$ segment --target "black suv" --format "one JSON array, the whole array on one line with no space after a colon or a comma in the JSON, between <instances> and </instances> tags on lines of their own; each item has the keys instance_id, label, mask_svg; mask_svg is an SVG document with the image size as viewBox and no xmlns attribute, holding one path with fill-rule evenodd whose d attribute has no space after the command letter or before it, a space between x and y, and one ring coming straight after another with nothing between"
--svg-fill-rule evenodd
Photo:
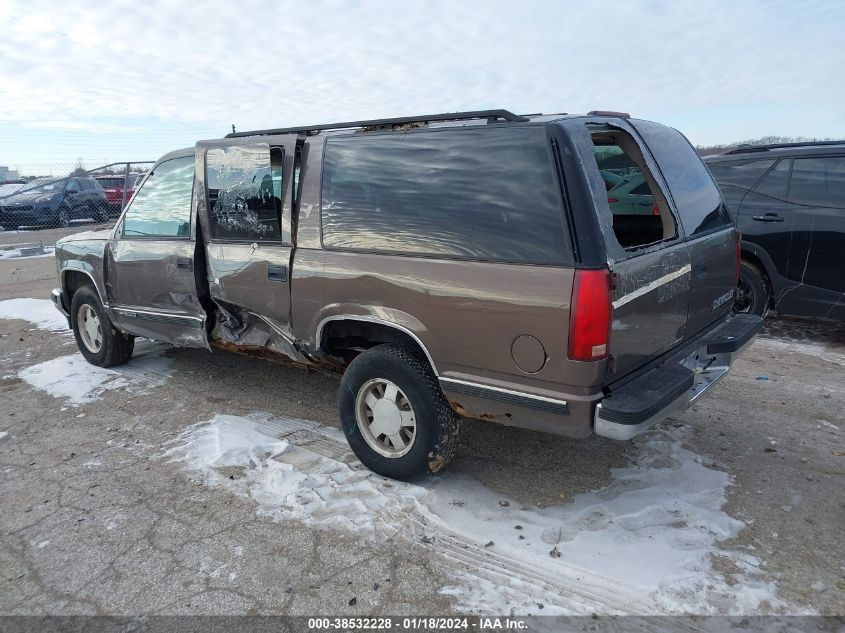
<instances>
[{"instance_id":1,"label":"black suv","mask_svg":"<svg viewBox=\"0 0 845 633\"><path fill-rule=\"evenodd\" d=\"M720 186L727 205L742 233L742 258L735 311L764 315L771 306L781 314L821 317L845 320L845 277L839 270L845 250L845 141L739 147L725 154L705 158L709 168Z\"/></svg>"},{"instance_id":2,"label":"black suv","mask_svg":"<svg viewBox=\"0 0 845 633\"><path fill-rule=\"evenodd\" d=\"M105 222L109 220L108 203L104 190L96 180L90 177L81 176L59 180L46 178L33 181L14 194L0 199L0 225L7 230L15 230L22 227L68 227L73 219L92 219L97 222Z\"/></svg>"}]
</instances>

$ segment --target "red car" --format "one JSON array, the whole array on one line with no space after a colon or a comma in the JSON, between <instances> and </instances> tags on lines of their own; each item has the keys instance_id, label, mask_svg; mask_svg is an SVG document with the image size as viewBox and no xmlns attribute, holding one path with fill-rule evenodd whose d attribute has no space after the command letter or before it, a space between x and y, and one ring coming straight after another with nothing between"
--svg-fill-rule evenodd
<instances>
[{"instance_id":1,"label":"red car","mask_svg":"<svg viewBox=\"0 0 845 633\"><path fill-rule=\"evenodd\" d=\"M129 174L126 180L124 176L112 175L100 175L94 176L104 190L110 210L111 214L118 215L122 210L122 205L130 201L141 178L142 174ZM127 186L126 197L124 202L124 186L125 182Z\"/></svg>"}]
</instances>

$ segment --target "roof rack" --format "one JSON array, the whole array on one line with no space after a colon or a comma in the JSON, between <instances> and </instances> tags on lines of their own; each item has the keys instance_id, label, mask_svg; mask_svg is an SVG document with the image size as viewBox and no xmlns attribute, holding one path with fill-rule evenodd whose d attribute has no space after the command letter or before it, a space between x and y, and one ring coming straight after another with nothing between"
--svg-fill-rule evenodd
<instances>
[{"instance_id":1,"label":"roof rack","mask_svg":"<svg viewBox=\"0 0 845 633\"><path fill-rule=\"evenodd\" d=\"M385 128L414 123L423 123L441 121L453 121L479 119L487 119L488 124L502 120L509 122L525 122L530 119L503 109L447 113L428 115L347 122L306 126L300 126L229 133L226 138L295 133L306 133L327 130L368 127Z\"/></svg>"},{"instance_id":2,"label":"roof rack","mask_svg":"<svg viewBox=\"0 0 845 633\"><path fill-rule=\"evenodd\" d=\"M845 139L838 141L811 141L754 145L740 145L735 148L725 152L724 155L733 154L756 152L768 151L772 149L813 146L845 145Z\"/></svg>"}]
</instances>

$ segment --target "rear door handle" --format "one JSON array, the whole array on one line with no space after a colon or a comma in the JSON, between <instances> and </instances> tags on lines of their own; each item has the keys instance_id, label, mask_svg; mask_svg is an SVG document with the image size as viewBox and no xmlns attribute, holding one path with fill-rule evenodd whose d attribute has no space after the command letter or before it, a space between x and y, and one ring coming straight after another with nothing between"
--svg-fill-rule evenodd
<instances>
[{"instance_id":1,"label":"rear door handle","mask_svg":"<svg viewBox=\"0 0 845 633\"><path fill-rule=\"evenodd\" d=\"M185 257L178 257L176 260L176 265L177 269L181 270L192 271L193 269L193 262L191 258Z\"/></svg>"},{"instance_id":2,"label":"rear door handle","mask_svg":"<svg viewBox=\"0 0 845 633\"><path fill-rule=\"evenodd\" d=\"M785 220L782 216L775 214L766 214L764 215L760 215L752 216L752 219L756 221L766 222L770 223L775 222L781 222Z\"/></svg>"},{"instance_id":3,"label":"rear door handle","mask_svg":"<svg viewBox=\"0 0 845 633\"><path fill-rule=\"evenodd\" d=\"M267 274L268 280L282 282L286 282L288 278L288 270L287 266L283 265L268 265Z\"/></svg>"}]
</instances>

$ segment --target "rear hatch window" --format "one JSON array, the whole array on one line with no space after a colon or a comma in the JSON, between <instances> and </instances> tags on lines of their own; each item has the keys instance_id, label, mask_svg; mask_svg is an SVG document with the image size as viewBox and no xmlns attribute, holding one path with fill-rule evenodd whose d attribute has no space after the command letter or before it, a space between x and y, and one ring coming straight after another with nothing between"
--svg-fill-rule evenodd
<instances>
[{"instance_id":1,"label":"rear hatch window","mask_svg":"<svg viewBox=\"0 0 845 633\"><path fill-rule=\"evenodd\" d=\"M673 128L646 121L637 120L630 122L642 136L655 158L665 179L675 203L685 234L690 237L731 226L731 218L722 200L719 190L701 159L689 142L682 134Z\"/></svg>"}]
</instances>

